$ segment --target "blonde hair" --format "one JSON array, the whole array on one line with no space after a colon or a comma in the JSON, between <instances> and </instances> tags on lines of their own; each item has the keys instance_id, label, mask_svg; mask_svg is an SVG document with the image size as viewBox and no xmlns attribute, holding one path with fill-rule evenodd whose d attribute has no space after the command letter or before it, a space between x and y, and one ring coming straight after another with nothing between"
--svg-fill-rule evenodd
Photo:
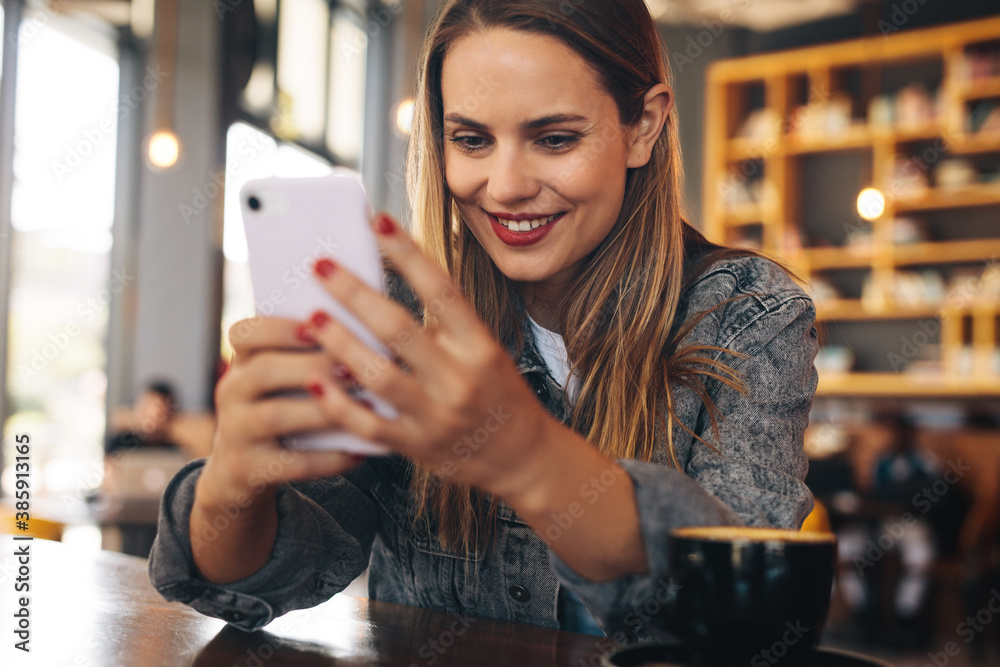
<instances>
[{"instance_id":1,"label":"blonde hair","mask_svg":"<svg viewBox=\"0 0 1000 667\"><path fill-rule=\"evenodd\" d=\"M572 283L558 313L572 373L580 373L579 392L569 425L608 457L651 460L657 428L665 429L672 463L681 471L673 446L674 424L698 437L675 417L670 383L691 387L706 403L714 427L716 414L701 378L708 376L740 389L739 377L727 366L705 355L714 348L703 346L674 349L699 318L690 319L682 326L676 320L685 284L685 241L726 254L730 252L708 243L682 219L682 169L676 114L672 110L647 165L628 172L623 204L617 222ZM468 33L501 27L559 37L593 66L609 94L615 99L622 127L634 126L642 116L647 91L660 82L670 83L669 68L652 19L643 0L513 0L452 0L443 4L422 53L407 177L412 213L411 232L423 250L447 270L497 340L522 352L524 343L520 328L524 300L519 286L501 273L464 223L446 184L443 155L442 63L450 45ZM433 470L414 465L409 491L416 503L415 521L438 519L437 533L441 546L476 557L491 544L495 528L496 504L473 488L452 483Z\"/></svg>"}]
</instances>

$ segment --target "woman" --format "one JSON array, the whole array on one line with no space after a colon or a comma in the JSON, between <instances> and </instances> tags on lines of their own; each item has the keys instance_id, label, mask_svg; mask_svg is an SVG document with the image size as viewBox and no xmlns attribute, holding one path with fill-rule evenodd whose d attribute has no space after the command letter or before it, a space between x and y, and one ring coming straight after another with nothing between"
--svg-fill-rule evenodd
<instances>
[{"instance_id":1,"label":"woman","mask_svg":"<svg viewBox=\"0 0 1000 667\"><path fill-rule=\"evenodd\" d=\"M425 47L409 163L415 242L384 215L372 223L389 266L388 300L327 259L316 262L316 277L394 351L396 359L379 358L323 312L306 322L264 319L234 343L235 361L217 391L219 423L213 455L181 472L166 493L150 574L162 594L245 628L257 628L287 610L319 603L344 587L370 564L369 593L375 599L634 639L643 637L665 591L667 537L674 527L693 524L743 524L797 528L812 506L801 439L816 384L814 312L811 302L783 271L765 259L712 246L680 218L681 164L668 70L652 19L642 0L452 0L444 5ZM341 453L289 453L278 445L282 434L331 427L347 429L390 448L394 455L363 460ZM401 417L389 422L349 396L352 383L365 385L394 405ZM274 391L306 387L311 399L274 398Z\"/></svg>"}]
</instances>

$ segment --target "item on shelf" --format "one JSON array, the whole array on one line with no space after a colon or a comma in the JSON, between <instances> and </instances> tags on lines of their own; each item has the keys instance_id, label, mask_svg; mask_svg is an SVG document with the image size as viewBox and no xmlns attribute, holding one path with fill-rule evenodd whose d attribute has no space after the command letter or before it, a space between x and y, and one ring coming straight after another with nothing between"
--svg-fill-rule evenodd
<instances>
[{"instance_id":1,"label":"item on shelf","mask_svg":"<svg viewBox=\"0 0 1000 667\"><path fill-rule=\"evenodd\" d=\"M890 128L894 123L893 101L891 97L884 94L873 96L869 104L868 111L868 121L869 125L875 128L886 129Z\"/></svg>"},{"instance_id":2,"label":"item on shelf","mask_svg":"<svg viewBox=\"0 0 1000 667\"><path fill-rule=\"evenodd\" d=\"M922 84L910 84L901 89L895 96L894 115L897 129L906 130L918 130L934 123L937 104Z\"/></svg>"},{"instance_id":3,"label":"item on shelf","mask_svg":"<svg viewBox=\"0 0 1000 667\"><path fill-rule=\"evenodd\" d=\"M853 350L846 346L829 345L821 347L818 351L814 362L816 368L819 373L829 375L834 375L847 373L851 371L854 365L855 357Z\"/></svg>"},{"instance_id":4,"label":"item on shelf","mask_svg":"<svg viewBox=\"0 0 1000 667\"><path fill-rule=\"evenodd\" d=\"M926 164L918 158L912 158L905 156L897 155L889 181L890 186L882 190L895 196L912 197L920 196L925 193L929 187L929 183L926 171Z\"/></svg>"},{"instance_id":5,"label":"item on shelf","mask_svg":"<svg viewBox=\"0 0 1000 667\"><path fill-rule=\"evenodd\" d=\"M845 246L852 250L860 250L870 248L873 242L873 230L870 224L862 225L850 225L845 236Z\"/></svg>"},{"instance_id":6,"label":"item on shelf","mask_svg":"<svg viewBox=\"0 0 1000 667\"><path fill-rule=\"evenodd\" d=\"M809 459L824 459L846 451L850 447L851 440L849 432L842 424L825 422L818 422L811 420L805 431L803 448Z\"/></svg>"},{"instance_id":7,"label":"item on shelf","mask_svg":"<svg viewBox=\"0 0 1000 667\"><path fill-rule=\"evenodd\" d=\"M841 298L841 293L829 280L822 276L815 276L809 282L807 286L807 292L814 301L818 303L833 301Z\"/></svg>"},{"instance_id":8,"label":"item on shelf","mask_svg":"<svg viewBox=\"0 0 1000 667\"><path fill-rule=\"evenodd\" d=\"M965 80L972 81L1000 76L1000 48L982 48L966 51L965 55L961 64Z\"/></svg>"},{"instance_id":9,"label":"item on shelf","mask_svg":"<svg viewBox=\"0 0 1000 667\"><path fill-rule=\"evenodd\" d=\"M943 372L943 365L939 358L931 358L925 359L917 357L909 361L902 372L907 375L912 376L935 378L942 376ZM920 356L924 355L931 356L939 353L940 346L932 344L928 344L921 347Z\"/></svg>"},{"instance_id":10,"label":"item on shelf","mask_svg":"<svg viewBox=\"0 0 1000 667\"><path fill-rule=\"evenodd\" d=\"M968 159L950 158L941 161L934 169L934 179L936 187L945 188L956 188L968 186L978 182L979 178L978 172L972 163Z\"/></svg>"},{"instance_id":11,"label":"item on shelf","mask_svg":"<svg viewBox=\"0 0 1000 667\"><path fill-rule=\"evenodd\" d=\"M897 245L905 245L926 242L931 240L928 226L926 221L922 219L909 217L897 217L892 222L893 243Z\"/></svg>"},{"instance_id":12,"label":"item on shelf","mask_svg":"<svg viewBox=\"0 0 1000 667\"><path fill-rule=\"evenodd\" d=\"M758 251L762 249L762 242L760 238L752 236L748 234L737 234L732 237L729 244L734 247L744 248Z\"/></svg>"},{"instance_id":13,"label":"item on shelf","mask_svg":"<svg viewBox=\"0 0 1000 667\"><path fill-rule=\"evenodd\" d=\"M856 125L865 125L863 120L856 121L851 117L852 103L851 97L847 94L842 92L837 92L824 102L814 102L796 107L792 112L789 125L790 133L799 137L832 139L841 136Z\"/></svg>"},{"instance_id":14,"label":"item on shelf","mask_svg":"<svg viewBox=\"0 0 1000 667\"><path fill-rule=\"evenodd\" d=\"M891 291L892 302L897 306L906 307L936 307L944 301L946 290L944 281L939 272L932 270L922 271L897 271L893 279ZM865 278L862 288L862 303L873 305L881 302L879 295L874 288L874 284L870 275Z\"/></svg>"},{"instance_id":15,"label":"item on shelf","mask_svg":"<svg viewBox=\"0 0 1000 667\"><path fill-rule=\"evenodd\" d=\"M983 100L974 105L968 117L968 129L970 133L983 137L996 137L1000 138L1000 103L994 100Z\"/></svg>"},{"instance_id":16,"label":"item on shelf","mask_svg":"<svg viewBox=\"0 0 1000 667\"><path fill-rule=\"evenodd\" d=\"M776 138L781 134L781 118L773 109L765 108L751 111L743 123L738 133L738 137L749 140L760 141Z\"/></svg>"}]
</instances>

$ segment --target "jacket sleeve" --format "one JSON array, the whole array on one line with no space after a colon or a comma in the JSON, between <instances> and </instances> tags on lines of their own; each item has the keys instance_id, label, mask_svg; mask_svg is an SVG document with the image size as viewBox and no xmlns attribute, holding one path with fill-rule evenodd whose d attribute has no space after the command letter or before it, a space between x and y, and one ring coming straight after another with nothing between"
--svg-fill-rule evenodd
<instances>
[{"instance_id":1,"label":"jacket sleeve","mask_svg":"<svg viewBox=\"0 0 1000 667\"><path fill-rule=\"evenodd\" d=\"M655 619L670 591L667 543L672 529L687 525L745 525L798 529L813 505L813 496L803 482L808 466L803 449L803 437L818 378L813 362L817 349L815 311L809 298L799 292L770 306L734 333L724 320L720 323L718 345L750 356L729 365L741 373L748 391L744 394L719 383L707 384L722 417L715 434L703 411L695 431L718 452L694 439L683 474L671 466L628 459L618 460L633 481L643 540L648 559L648 574L627 576L606 582L594 582L581 577L550 550L550 562L559 580L579 595L608 634L617 642L641 641L664 636Z\"/></svg>"},{"instance_id":2,"label":"jacket sleeve","mask_svg":"<svg viewBox=\"0 0 1000 667\"><path fill-rule=\"evenodd\" d=\"M191 535L189 528L195 485L204 464L204 459L190 463L178 473L168 486L162 498L157 535L149 559L150 582L167 600L183 602L204 614L222 619L244 630L256 630L287 611L317 605L342 590L367 567L379 518L377 506L367 492L374 476L373 463L369 461L341 476L279 486L277 492L278 530L270 560L257 572L244 580L224 585L211 584L199 576L194 565L192 550L206 547L241 509L235 504L229 507L214 526L201 535Z\"/></svg>"}]
</instances>

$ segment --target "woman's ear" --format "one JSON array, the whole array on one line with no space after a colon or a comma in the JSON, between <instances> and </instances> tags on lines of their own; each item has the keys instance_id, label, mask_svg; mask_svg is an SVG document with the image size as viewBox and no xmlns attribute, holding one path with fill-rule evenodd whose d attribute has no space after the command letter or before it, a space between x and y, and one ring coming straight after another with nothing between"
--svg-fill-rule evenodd
<instances>
[{"instance_id":1,"label":"woman's ear","mask_svg":"<svg viewBox=\"0 0 1000 667\"><path fill-rule=\"evenodd\" d=\"M630 129L630 142L629 151L626 167L631 168L642 167L648 163L654 146L662 131L673 105L673 90L666 84L660 83L650 89L645 96L645 103L642 115L638 123Z\"/></svg>"}]
</instances>

